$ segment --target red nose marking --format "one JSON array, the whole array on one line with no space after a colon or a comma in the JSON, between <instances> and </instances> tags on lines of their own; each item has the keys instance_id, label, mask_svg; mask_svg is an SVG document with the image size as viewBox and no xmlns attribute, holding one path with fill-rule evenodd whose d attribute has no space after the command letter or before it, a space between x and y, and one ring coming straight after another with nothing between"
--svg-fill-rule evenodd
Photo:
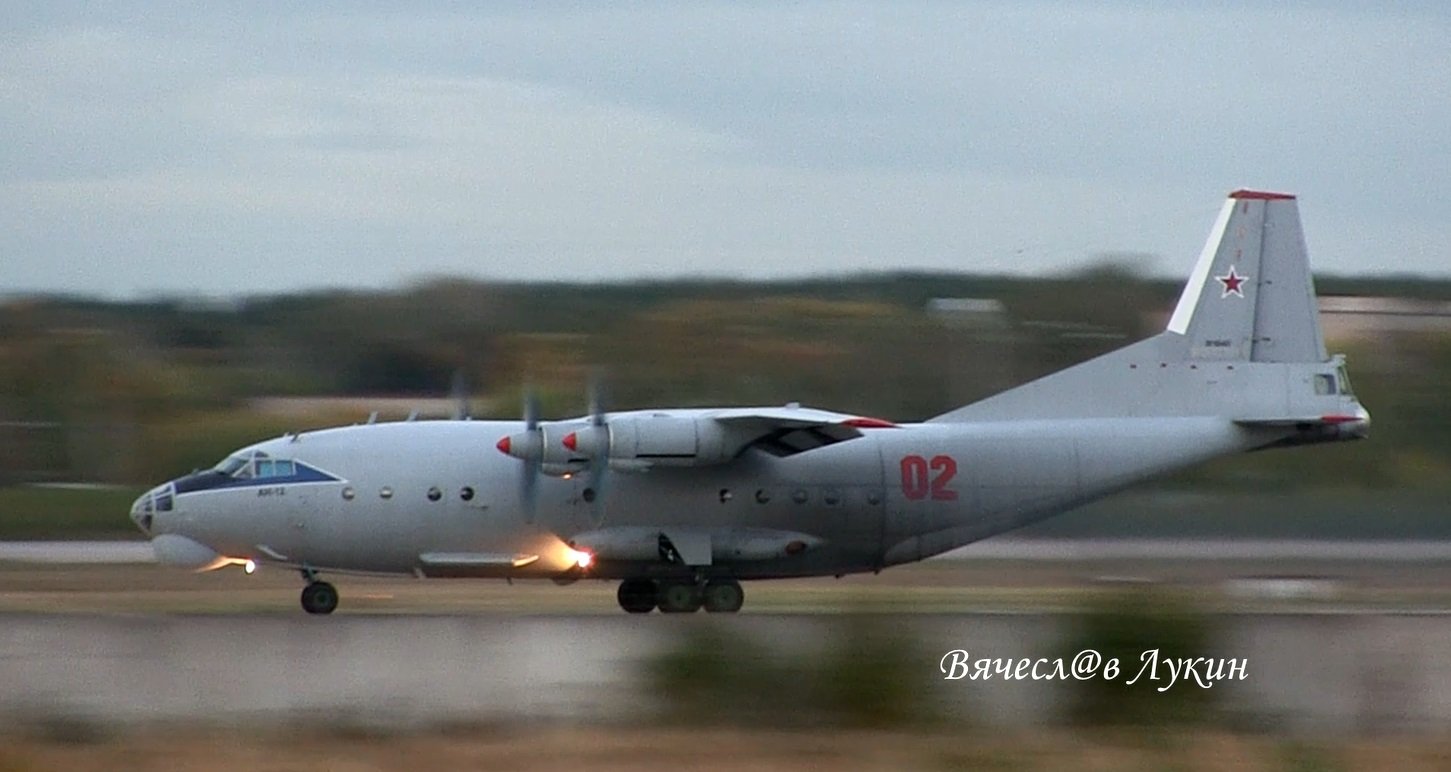
<instances>
[{"instance_id":1,"label":"red nose marking","mask_svg":"<svg viewBox=\"0 0 1451 772\"><path fill-rule=\"evenodd\" d=\"M499 451L505 454L509 454L511 449L511 441L510 437L506 436L499 440L496 446Z\"/></svg>"},{"instance_id":2,"label":"red nose marking","mask_svg":"<svg viewBox=\"0 0 1451 772\"><path fill-rule=\"evenodd\" d=\"M572 432L563 438L562 443L564 447L571 451L575 451L577 448L577 433Z\"/></svg>"}]
</instances>

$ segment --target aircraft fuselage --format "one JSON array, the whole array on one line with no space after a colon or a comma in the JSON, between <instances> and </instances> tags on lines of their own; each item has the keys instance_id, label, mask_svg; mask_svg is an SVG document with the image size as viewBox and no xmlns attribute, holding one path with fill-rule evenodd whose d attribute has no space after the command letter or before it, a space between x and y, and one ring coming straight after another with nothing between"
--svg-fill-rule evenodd
<instances>
[{"instance_id":1,"label":"aircraft fuselage","mask_svg":"<svg viewBox=\"0 0 1451 772\"><path fill-rule=\"evenodd\" d=\"M625 577L700 573L744 579L855 573L918 560L1043 518L1143 479L1227 453L1273 443L1289 431L1248 429L1221 418L1088 419L970 424L917 424L871 429L854 439L782 459L750 448L730 465L611 473L593 502L586 473L540 477L532 508L519 493L520 463L493 450L497 438L523 428L518 421L422 421L370 424L289 435L245 449L319 470L323 479L258 479L213 487L183 477L156 490L175 496L171 511L155 512L147 530L153 536L180 534L231 558L349 572L512 577ZM804 534L816 540L795 555L718 557L705 566L658 561L599 560L581 572L567 553L576 534L631 527L727 534L744 530ZM537 555L528 565L429 566L419 557L434 554Z\"/></svg>"}]
</instances>

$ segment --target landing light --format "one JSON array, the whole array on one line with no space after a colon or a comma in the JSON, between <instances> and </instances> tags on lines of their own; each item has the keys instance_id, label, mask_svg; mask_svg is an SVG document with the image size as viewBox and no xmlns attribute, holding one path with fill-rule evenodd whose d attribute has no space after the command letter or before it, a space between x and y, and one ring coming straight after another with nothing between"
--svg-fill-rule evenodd
<instances>
[{"instance_id":1,"label":"landing light","mask_svg":"<svg viewBox=\"0 0 1451 772\"><path fill-rule=\"evenodd\" d=\"M246 574L249 575L253 574L257 569L257 565L253 559L247 559L243 564L243 569Z\"/></svg>"},{"instance_id":2,"label":"landing light","mask_svg":"<svg viewBox=\"0 0 1451 772\"><path fill-rule=\"evenodd\" d=\"M568 558L580 569L587 569L593 563L593 555L588 552L571 549L569 549L567 553Z\"/></svg>"}]
</instances>

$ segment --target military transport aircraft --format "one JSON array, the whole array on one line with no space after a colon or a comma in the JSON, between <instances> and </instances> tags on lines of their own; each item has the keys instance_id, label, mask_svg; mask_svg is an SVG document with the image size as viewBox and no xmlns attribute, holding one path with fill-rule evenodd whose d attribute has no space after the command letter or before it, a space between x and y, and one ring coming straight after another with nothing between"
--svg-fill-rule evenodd
<instances>
[{"instance_id":1,"label":"military transport aircraft","mask_svg":"<svg viewBox=\"0 0 1451 772\"><path fill-rule=\"evenodd\" d=\"M151 540L160 562L204 569L264 563L299 569L305 583L300 602L310 614L332 613L340 596L319 573L461 577L619 580L618 603L627 613L736 612L743 604L742 580L873 572L926 558L1051 516L1149 478L1230 453L1366 437L1371 417L1352 394L1342 358L1326 356L1295 197L1242 189L1227 199L1164 333L918 424L798 406L601 411L566 420L544 421L527 405L523 421L409 420L293 433L241 449L211 469L165 483L137 499L130 515Z\"/></svg>"}]
</instances>

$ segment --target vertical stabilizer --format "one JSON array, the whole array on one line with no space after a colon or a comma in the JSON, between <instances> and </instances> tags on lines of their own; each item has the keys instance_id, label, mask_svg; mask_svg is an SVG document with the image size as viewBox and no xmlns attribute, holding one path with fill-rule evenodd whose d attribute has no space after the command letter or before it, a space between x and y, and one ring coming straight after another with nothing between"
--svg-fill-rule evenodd
<instances>
[{"instance_id":1,"label":"vertical stabilizer","mask_svg":"<svg viewBox=\"0 0 1451 772\"><path fill-rule=\"evenodd\" d=\"M1318 319L1318 309L1295 197L1288 194L1238 190L1225 202L1164 332L1150 338L930 419L934 421L989 421L1146 416L1227 416L1239 421L1355 414L1344 400L1354 400L1334 385L1337 363L1327 356Z\"/></svg>"},{"instance_id":2,"label":"vertical stabilizer","mask_svg":"<svg viewBox=\"0 0 1451 772\"><path fill-rule=\"evenodd\" d=\"M1169 322L1168 332L1183 335L1189 359L1277 362L1322 362L1327 359L1296 199L1286 194L1241 190L1229 195Z\"/></svg>"}]
</instances>

